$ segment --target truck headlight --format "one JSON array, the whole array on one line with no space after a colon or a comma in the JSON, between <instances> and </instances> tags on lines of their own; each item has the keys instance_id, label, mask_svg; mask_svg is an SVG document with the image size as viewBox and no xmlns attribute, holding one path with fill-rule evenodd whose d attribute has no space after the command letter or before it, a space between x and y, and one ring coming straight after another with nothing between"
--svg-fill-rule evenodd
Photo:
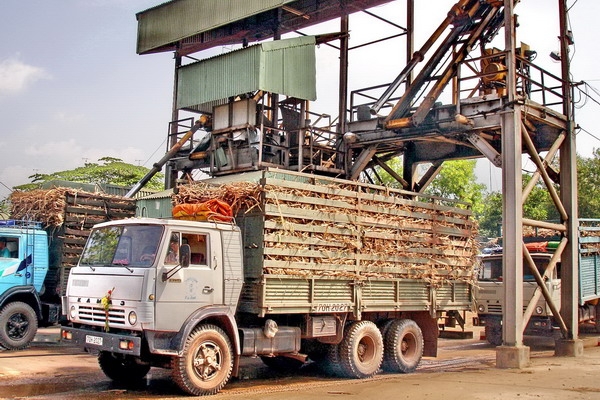
<instances>
[{"instance_id":1,"label":"truck headlight","mask_svg":"<svg viewBox=\"0 0 600 400\"><path fill-rule=\"evenodd\" d=\"M136 311L131 311L128 315L128 321L131 325L135 325L137 322L137 314L134 312Z\"/></svg>"},{"instance_id":2,"label":"truck headlight","mask_svg":"<svg viewBox=\"0 0 600 400\"><path fill-rule=\"evenodd\" d=\"M537 306L535 309L535 311L538 315L543 313L544 310L543 309L541 306Z\"/></svg>"},{"instance_id":3,"label":"truck headlight","mask_svg":"<svg viewBox=\"0 0 600 400\"><path fill-rule=\"evenodd\" d=\"M73 304L70 308L69 312L69 316L72 320L76 318L77 316L77 310L75 306Z\"/></svg>"},{"instance_id":4,"label":"truck headlight","mask_svg":"<svg viewBox=\"0 0 600 400\"><path fill-rule=\"evenodd\" d=\"M477 307L478 312L482 313L483 312L485 311L485 306L483 304L479 304Z\"/></svg>"}]
</instances>

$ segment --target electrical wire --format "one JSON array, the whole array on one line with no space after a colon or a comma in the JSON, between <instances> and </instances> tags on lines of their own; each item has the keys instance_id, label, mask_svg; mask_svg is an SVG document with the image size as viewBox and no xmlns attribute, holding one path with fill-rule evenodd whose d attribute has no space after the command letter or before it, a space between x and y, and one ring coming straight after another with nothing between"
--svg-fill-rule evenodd
<instances>
[{"instance_id":1,"label":"electrical wire","mask_svg":"<svg viewBox=\"0 0 600 400\"><path fill-rule=\"evenodd\" d=\"M569 12L574 5L575 7L575 5L578 1L579 0L575 0L572 5L567 8L567 12Z\"/></svg>"},{"instance_id":2,"label":"electrical wire","mask_svg":"<svg viewBox=\"0 0 600 400\"><path fill-rule=\"evenodd\" d=\"M585 129L580 126L578 126L578 129L586 133L593 138L599 141L600 143L600 138L592 133Z\"/></svg>"},{"instance_id":3,"label":"electrical wire","mask_svg":"<svg viewBox=\"0 0 600 400\"><path fill-rule=\"evenodd\" d=\"M167 138L165 138L152 154L146 159L142 165L145 166L149 161L153 159L154 155L162 148L163 148L167 140Z\"/></svg>"},{"instance_id":4,"label":"electrical wire","mask_svg":"<svg viewBox=\"0 0 600 400\"><path fill-rule=\"evenodd\" d=\"M0 180L0 185L4 186L7 189L12 193L13 191L13 189L9 187L1 181Z\"/></svg>"},{"instance_id":5,"label":"electrical wire","mask_svg":"<svg viewBox=\"0 0 600 400\"><path fill-rule=\"evenodd\" d=\"M579 92L586 96L586 103L588 99L592 101L598 105L600 105L600 101L598 100L594 97L590 95L587 89L589 89L593 91L596 95L600 97L600 91L599 91L584 81L582 81L586 89L587 90L582 90L581 88L577 87L576 87Z\"/></svg>"}]
</instances>

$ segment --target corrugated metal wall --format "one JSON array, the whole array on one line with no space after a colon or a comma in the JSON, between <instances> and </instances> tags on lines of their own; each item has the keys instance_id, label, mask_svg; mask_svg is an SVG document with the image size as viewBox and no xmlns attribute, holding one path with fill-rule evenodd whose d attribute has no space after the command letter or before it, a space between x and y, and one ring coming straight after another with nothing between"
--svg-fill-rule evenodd
<instances>
[{"instance_id":1,"label":"corrugated metal wall","mask_svg":"<svg viewBox=\"0 0 600 400\"><path fill-rule=\"evenodd\" d=\"M316 70L315 39L312 35L290 39L267 42L261 44L262 51L259 89L274 93L283 94L289 96L312 101L316 100Z\"/></svg>"},{"instance_id":2,"label":"corrugated metal wall","mask_svg":"<svg viewBox=\"0 0 600 400\"><path fill-rule=\"evenodd\" d=\"M142 198L137 199L136 204L136 217L164 218L168 218L172 217L172 190L168 190L163 192L158 193Z\"/></svg>"},{"instance_id":3,"label":"corrugated metal wall","mask_svg":"<svg viewBox=\"0 0 600 400\"><path fill-rule=\"evenodd\" d=\"M258 90L262 90L308 100L316 100L316 71L315 38L311 36L268 42L235 51L181 67L178 74L178 89L177 108L194 107L198 105Z\"/></svg>"},{"instance_id":4,"label":"corrugated metal wall","mask_svg":"<svg viewBox=\"0 0 600 400\"><path fill-rule=\"evenodd\" d=\"M222 99L253 91L259 86L259 71L261 47L257 45L190 64L180 68L178 72L177 108L189 107Z\"/></svg>"},{"instance_id":5,"label":"corrugated metal wall","mask_svg":"<svg viewBox=\"0 0 600 400\"><path fill-rule=\"evenodd\" d=\"M178 0L165 3L137 14L138 24L137 53L141 54L186 38L247 17L255 15L291 2L296 0L262 0L258 1L236 0Z\"/></svg>"}]
</instances>

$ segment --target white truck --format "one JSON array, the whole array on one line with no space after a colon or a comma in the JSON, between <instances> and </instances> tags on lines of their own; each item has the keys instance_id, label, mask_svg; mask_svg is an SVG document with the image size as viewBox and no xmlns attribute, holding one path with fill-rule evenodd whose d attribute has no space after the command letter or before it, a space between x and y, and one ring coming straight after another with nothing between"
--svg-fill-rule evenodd
<instances>
[{"instance_id":1,"label":"white truck","mask_svg":"<svg viewBox=\"0 0 600 400\"><path fill-rule=\"evenodd\" d=\"M600 220L592 219L581 219L579 229L579 241L578 245L579 257L579 322L595 324L595 330L600 331ZM486 339L491 345L498 346L502 344L502 312L504 305L504 284L502 278L502 254L500 248L496 253L481 256L477 288L474 295L477 309L475 325L484 326ZM560 260L557 260L555 267L549 268L558 242L542 238L536 240L530 239L525 245L529 250L532 258L545 283L546 288L556 309L560 309L561 297ZM531 304L532 314L525 327L524 334L534 336L560 336L560 329L549 305L543 296L536 296L536 304ZM539 285L524 260L523 275L523 309L525 313Z\"/></svg>"},{"instance_id":2,"label":"white truck","mask_svg":"<svg viewBox=\"0 0 600 400\"><path fill-rule=\"evenodd\" d=\"M61 327L62 340L98 354L100 367L109 378L119 381L142 379L152 366L172 368L174 380L184 392L195 395L215 394L237 373L241 356L259 356L270 367L295 369L312 360L339 376L362 378L375 375L382 366L385 371L414 372L423 356L437 355L438 319L445 310L472 311L473 262L477 252L473 240L475 232L470 209L435 198L416 200L413 193L349 181L278 170L265 170L234 177L238 182L224 186L232 188L222 199L238 196L234 222L136 218L99 224L93 229L78 265L71 270L63 306L69 321ZM211 199L224 192L223 185L192 188L179 187L178 197ZM176 263L169 262L169 248L181 248Z\"/></svg>"}]
</instances>

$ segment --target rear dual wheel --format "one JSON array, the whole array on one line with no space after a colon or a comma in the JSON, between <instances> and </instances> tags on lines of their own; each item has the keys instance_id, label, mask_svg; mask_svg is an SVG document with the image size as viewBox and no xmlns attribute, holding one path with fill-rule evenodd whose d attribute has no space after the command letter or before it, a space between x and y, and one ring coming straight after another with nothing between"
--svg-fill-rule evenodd
<instances>
[{"instance_id":1,"label":"rear dual wheel","mask_svg":"<svg viewBox=\"0 0 600 400\"><path fill-rule=\"evenodd\" d=\"M367 378L376 374L381 366L383 358L383 339L381 333L375 324L370 321L358 321L350 324L345 331L344 338L337 348L337 356L339 360L339 367L341 375L352 378Z\"/></svg>"},{"instance_id":2,"label":"rear dual wheel","mask_svg":"<svg viewBox=\"0 0 600 400\"><path fill-rule=\"evenodd\" d=\"M410 373L415 371L419 364L423 354L424 344L422 331L415 321L408 319L395 319L387 322L382 328L382 333L384 337L384 353L383 370L390 372Z\"/></svg>"}]
</instances>

